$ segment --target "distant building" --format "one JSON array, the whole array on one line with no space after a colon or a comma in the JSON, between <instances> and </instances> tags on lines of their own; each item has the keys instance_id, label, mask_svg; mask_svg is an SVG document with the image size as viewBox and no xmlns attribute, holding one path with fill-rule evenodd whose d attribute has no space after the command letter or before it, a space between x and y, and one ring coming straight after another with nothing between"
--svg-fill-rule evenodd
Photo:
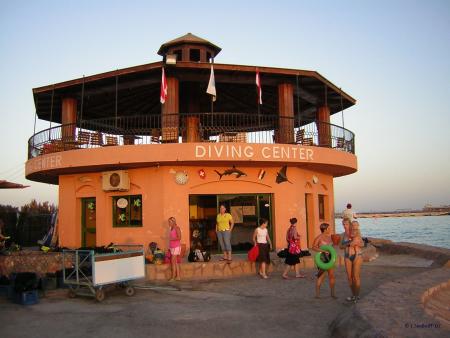
<instances>
[{"instance_id":1,"label":"distant building","mask_svg":"<svg viewBox=\"0 0 450 338\"><path fill-rule=\"evenodd\" d=\"M430 204L428 204L424 206L423 209L424 212L450 212L450 205L444 206L435 207Z\"/></svg>"}]
</instances>

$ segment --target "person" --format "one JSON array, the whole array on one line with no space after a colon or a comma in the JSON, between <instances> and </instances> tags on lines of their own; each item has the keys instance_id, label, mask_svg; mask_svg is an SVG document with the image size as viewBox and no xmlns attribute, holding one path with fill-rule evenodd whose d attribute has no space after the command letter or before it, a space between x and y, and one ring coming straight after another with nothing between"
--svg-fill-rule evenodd
<instances>
[{"instance_id":1,"label":"person","mask_svg":"<svg viewBox=\"0 0 450 338\"><path fill-rule=\"evenodd\" d=\"M1 250L5 249L6 245L6 240L10 238L10 237L4 235L3 232L5 226L4 222L0 217L0 250Z\"/></svg>"},{"instance_id":2,"label":"person","mask_svg":"<svg viewBox=\"0 0 450 338\"><path fill-rule=\"evenodd\" d=\"M352 261L350 261L349 256L349 246L348 246L351 241L351 222L349 218L344 218L342 222L344 228L344 232L341 236L341 240L339 245L340 249L344 250L344 261L346 272L348 283L353 296L353 288L352 265ZM353 298L348 296L347 300L353 300Z\"/></svg>"},{"instance_id":3,"label":"person","mask_svg":"<svg viewBox=\"0 0 450 338\"><path fill-rule=\"evenodd\" d=\"M351 236L347 244L347 249L346 268L348 264L351 274L351 285L352 295L351 297L347 297L347 301L352 301L356 303L359 299L361 282L360 276L361 272L361 267L363 262L362 253L362 248L364 247L364 243L361 236L360 228L358 220L351 223Z\"/></svg>"},{"instance_id":4,"label":"person","mask_svg":"<svg viewBox=\"0 0 450 338\"><path fill-rule=\"evenodd\" d=\"M168 220L170 233L169 234L169 246L171 257L171 263L172 277L168 280L170 281L178 280L177 281L181 280L180 271L180 267L178 263L178 258L181 253L181 231L174 217L170 217Z\"/></svg>"},{"instance_id":5,"label":"person","mask_svg":"<svg viewBox=\"0 0 450 338\"><path fill-rule=\"evenodd\" d=\"M323 245L332 245L331 233L332 229L328 223L321 223L320 228L321 234L317 236L314 240L312 249L315 251L325 253L326 255L329 253L319 248ZM335 294L335 279L334 268L327 270L331 294L331 297L335 299L337 298ZM324 280L326 275L323 270L319 269L317 276L316 284L315 288L316 298L320 298L320 287Z\"/></svg>"},{"instance_id":6,"label":"person","mask_svg":"<svg viewBox=\"0 0 450 338\"><path fill-rule=\"evenodd\" d=\"M289 279L288 275L289 271L293 266L295 270L295 278L303 278L306 276L300 273L300 252L296 253L291 252L294 247L300 249L300 236L297 230L297 218L290 218L290 226L287 231L286 235L286 239L288 248L285 261L286 267L282 275L283 279Z\"/></svg>"},{"instance_id":7,"label":"person","mask_svg":"<svg viewBox=\"0 0 450 338\"><path fill-rule=\"evenodd\" d=\"M269 253L272 249L272 243L267 228L268 224L268 220L261 218L259 221L259 227L256 228L253 235L253 239L254 245L258 245L259 250L259 254L257 260L260 264L259 269L259 274L262 278L267 279L268 277L266 271L266 265L270 263L270 255Z\"/></svg>"},{"instance_id":8,"label":"person","mask_svg":"<svg viewBox=\"0 0 450 338\"><path fill-rule=\"evenodd\" d=\"M231 242L231 235L234 225L233 219L230 213L227 213L225 205L220 205L219 213L216 218L216 230L218 241L219 239L220 246L224 254L221 260L224 261L231 262L232 258L231 253L232 253Z\"/></svg>"},{"instance_id":9,"label":"person","mask_svg":"<svg viewBox=\"0 0 450 338\"><path fill-rule=\"evenodd\" d=\"M348 218L350 221L351 223L354 219L358 218L357 217L356 213L352 210L352 204L350 203L348 203L345 210L343 211L342 216L343 220L344 218Z\"/></svg>"}]
</instances>

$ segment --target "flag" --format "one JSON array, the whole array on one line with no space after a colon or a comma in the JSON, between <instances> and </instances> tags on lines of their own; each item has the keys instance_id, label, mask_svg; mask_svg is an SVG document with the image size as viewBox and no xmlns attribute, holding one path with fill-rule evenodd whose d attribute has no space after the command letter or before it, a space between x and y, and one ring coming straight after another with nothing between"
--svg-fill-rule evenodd
<instances>
[{"instance_id":1,"label":"flag","mask_svg":"<svg viewBox=\"0 0 450 338\"><path fill-rule=\"evenodd\" d=\"M211 65L211 70L210 77L208 85L206 92L207 93L213 96L212 97L213 102L217 101L216 100L216 92L215 79L214 74L213 65Z\"/></svg>"},{"instance_id":2,"label":"flag","mask_svg":"<svg viewBox=\"0 0 450 338\"><path fill-rule=\"evenodd\" d=\"M205 179L206 177L206 173L204 169L200 169L198 172L198 173L200 177L200 178Z\"/></svg>"},{"instance_id":3,"label":"flag","mask_svg":"<svg viewBox=\"0 0 450 338\"><path fill-rule=\"evenodd\" d=\"M160 97L160 101L163 105L165 103L167 96L167 83L164 68L162 68L162 75L161 84Z\"/></svg>"},{"instance_id":4,"label":"flag","mask_svg":"<svg viewBox=\"0 0 450 338\"><path fill-rule=\"evenodd\" d=\"M257 69L256 74L256 84L258 92L258 104L262 105L262 93L260 77L259 71Z\"/></svg>"}]
</instances>

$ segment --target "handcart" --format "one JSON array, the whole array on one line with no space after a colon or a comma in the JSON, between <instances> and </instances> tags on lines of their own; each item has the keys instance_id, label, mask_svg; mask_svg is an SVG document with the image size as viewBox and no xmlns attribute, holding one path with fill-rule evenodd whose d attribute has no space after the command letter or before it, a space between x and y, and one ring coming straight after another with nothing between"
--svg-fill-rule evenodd
<instances>
[{"instance_id":1,"label":"handcart","mask_svg":"<svg viewBox=\"0 0 450 338\"><path fill-rule=\"evenodd\" d=\"M76 297L77 295L92 296L99 302L103 301L105 297L105 292L104 288L109 285L116 285L124 288L126 295L131 296L135 295L135 288L128 282L145 277L145 259L143 245L114 245L112 253L97 253L93 250L63 250L63 263L67 259L73 261L73 269L68 269L63 266L63 274L64 282L69 288L69 297Z\"/></svg>"}]
</instances>

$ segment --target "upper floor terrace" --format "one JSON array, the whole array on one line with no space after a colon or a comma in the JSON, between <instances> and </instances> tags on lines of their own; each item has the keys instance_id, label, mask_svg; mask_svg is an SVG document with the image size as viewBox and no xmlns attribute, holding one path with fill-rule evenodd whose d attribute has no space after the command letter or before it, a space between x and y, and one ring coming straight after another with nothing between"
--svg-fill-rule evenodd
<instances>
[{"instance_id":1,"label":"upper floor terrace","mask_svg":"<svg viewBox=\"0 0 450 338\"><path fill-rule=\"evenodd\" d=\"M110 152L122 157L124 146L147 145L146 151L166 151L170 148L173 153L164 160L177 157L182 150L192 149L188 144L211 143L268 144L278 149L276 144L307 146L317 150L328 149L326 162L330 165L340 160L332 160L333 154L355 154L355 138L353 133L344 127L331 124L330 117L354 105L356 100L315 71L266 67L223 64L212 62L221 48L190 33L162 45L157 53L163 57L161 61L80 78L33 89L37 118L49 121L49 128L35 133L28 141L28 167L37 168L29 163L47 154L71 154L76 157L85 156L84 167L77 170L106 168L107 162L97 166L92 154L100 152L105 159ZM37 180L56 183L58 173L70 173L80 163L72 161L65 170L54 170L51 178L47 178L48 170L38 169L42 174ZM334 174L338 176L356 171L356 159L353 155L347 170L337 169ZM214 73L216 94L215 100L205 91ZM161 105L162 82L166 84L166 96ZM110 162L110 169L124 162L120 160ZM143 147L127 148L138 154ZM33 179L32 175L27 170L27 177Z\"/></svg>"},{"instance_id":2,"label":"upper floor terrace","mask_svg":"<svg viewBox=\"0 0 450 338\"><path fill-rule=\"evenodd\" d=\"M277 143L324 147L355 154L355 138L352 132L342 127L318 120L308 121L302 121L292 117L286 117L275 115L268 115L237 113L217 113L150 115L126 116L114 118L107 118L88 120L84 120L77 124L65 124L46 129L37 133L30 138L28 144L28 159L42 155L57 152L72 150L114 146L147 144L210 142L228 142L273 144Z\"/></svg>"}]
</instances>

